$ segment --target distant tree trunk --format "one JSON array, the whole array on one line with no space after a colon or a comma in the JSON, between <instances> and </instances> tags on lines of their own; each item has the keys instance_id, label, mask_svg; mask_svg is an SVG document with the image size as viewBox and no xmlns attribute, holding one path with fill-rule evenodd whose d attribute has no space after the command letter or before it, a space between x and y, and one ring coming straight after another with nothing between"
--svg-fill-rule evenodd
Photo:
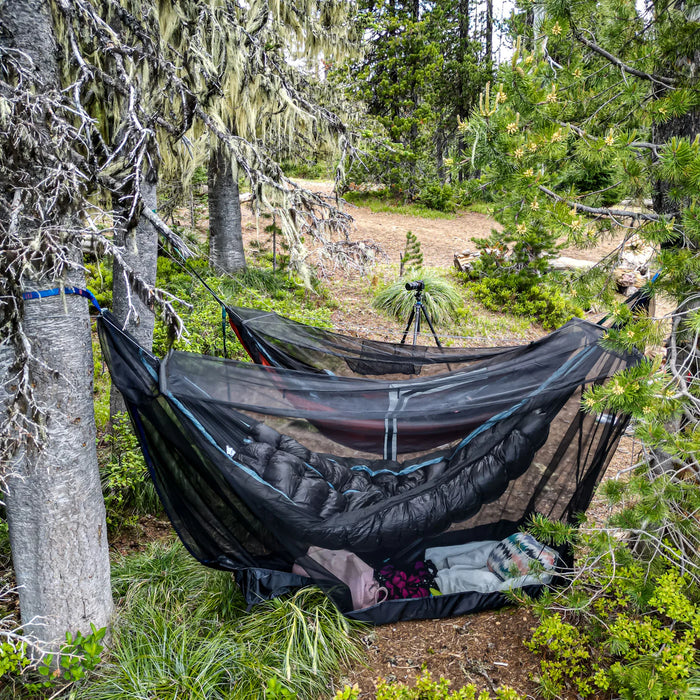
<instances>
[{"instance_id":1,"label":"distant tree trunk","mask_svg":"<svg viewBox=\"0 0 700 700\"><path fill-rule=\"evenodd\" d=\"M435 143L436 150L435 151L436 166L437 176L440 183L444 185L446 180L444 164L444 150L446 139L444 128L439 125L436 130Z\"/></svg>"},{"instance_id":2,"label":"distant tree trunk","mask_svg":"<svg viewBox=\"0 0 700 700\"><path fill-rule=\"evenodd\" d=\"M463 43L469 40L470 20L470 0L458 0L459 24L459 37Z\"/></svg>"},{"instance_id":3,"label":"distant tree trunk","mask_svg":"<svg viewBox=\"0 0 700 700\"><path fill-rule=\"evenodd\" d=\"M532 52L535 48L534 25L535 15L535 11L530 5L524 12L523 43L523 47L527 50Z\"/></svg>"},{"instance_id":4,"label":"distant tree trunk","mask_svg":"<svg viewBox=\"0 0 700 700\"><path fill-rule=\"evenodd\" d=\"M486 0L485 36L485 57L490 71L491 69L493 58L493 0Z\"/></svg>"},{"instance_id":5,"label":"distant tree trunk","mask_svg":"<svg viewBox=\"0 0 700 700\"><path fill-rule=\"evenodd\" d=\"M245 255L242 237L241 213L237 166L232 163L231 158L219 144L211 154L208 170L208 191L210 236L209 263L214 269L229 273L233 273L246 267Z\"/></svg>"},{"instance_id":6,"label":"distant tree trunk","mask_svg":"<svg viewBox=\"0 0 700 700\"><path fill-rule=\"evenodd\" d=\"M652 138L653 142L660 145L668 142L673 138L686 138L692 142L700 133L700 109L694 109L683 115L652 123ZM664 56L658 61L657 70L664 74L668 72L672 75L681 65L692 75L696 75L700 64L700 50L695 50L692 55L679 56L672 49L669 55ZM652 199L654 211L658 214L669 214L677 210L678 205L669 199L669 183L660 179L653 182L653 190ZM677 3L677 9L686 12L692 12L696 22L700 19L698 11L694 6L690 9L686 8L687 3L682 0ZM652 87L655 99L661 98L666 94L667 88L657 83ZM680 241L670 241L662 244L662 247L673 247Z\"/></svg>"},{"instance_id":7,"label":"distant tree trunk","mask_svg":"<svg viewBox=\"0 0 700 700\"><path fill-rule=\"evenodd\" d=\"M113 609L104 508L97 465L92 380L93 369L90 324L86 300L72 295L25 302L21 314L22 331L32 351L27 366L36 404L46 410L43 419L30 412L27 418L42 421L41 451L26 442L3 464L9 471L5 499L13 561L19 592L21 614L24 630L56 648L68 631L90 633L90 622L99 628L107 626ZM0 6L0 44L22 50L33 61L37 91L59 88L57 53L48 3L43 0L6 0ZM0 402L6 410L15 389L17 354L7 338L0 345ZM77 265L63 280L37 270L26 275L33 289L47 289L64 284L85 287L84 274ZM74 263L81 262L80 246L68 242ZM20 230L30 242L33 232L25 220ZM0 223L0 230L6 230L7 221Z\"/></svg>"},{"instance_id":8,"label":"distant tree trunk","mask_svg":"<svg viewBox=\"0 0 700 700\"><path fill-rule=\"evenodd\" d=\"M696 295L683 301L675 311L667 359L669 367L683 383L690 377L696 378L700 376L700 354L697 348L697 336L689 331L687 313L700 307L700 301ZM700 110L692 110L685 114L652 124L652 141L659 145L667 143L673 138L686 138L692 142L700 133ZM679 203L669 197L670 184L665 179L658 179L653 182L652 202L655 213L663 215L673 213L679 209ZM687 63L692 75L696 74L700 63L700 51L695 51L694 55L681 57L674 55L659 63L657 70L672 72L677 69L677 62ZM652 451L651 467L654 472L673 471L681 466L673 456L658 449ZM667 426L668 431L678 433L685 429L688 423L688 415L671 419ZM661 247L666 249L681 246L684 240L681 233L675 237L661 243ZM660 98L668 91L660 85L654 85L654 96ZM696 413L692 419L697 422L700 418ZM692 470L693 476L698 479L697 470ZM683 9L686 3L679 3L679 9ZM689 206L691 202L686 202L684 206Z\"/></svg>"},{"instance_id":9,"label":"distant tree trunk","mask_svg":"<svg viewBox=\"0 0 700 700\"><path fill-rule=\"evenodd\" d=\"M470 41L470 0L458 0L458 6L459 44L461 52L466 54L468 45ZM460 164L458 170L458 178L461 183L469 177L469 170L465 156L467 145L465 136L460 132L457 142L457 159ZM460 70L460 78L457 86L458 98L458 118L463 119L468 116L465 103L468 87L465 83L464 72Z\"/></svg>"},{"instance_id":10,"label":"distant tree trunk","mask_svg":"<svg viewBox=\"0 0 700 700\"><path fill-rule=\"evenodd\" d=\"M115 219L114 243L123 247L124 262L145 282L155 286L157 267L158 234L154 227L144 217L140 217L136 225L129 226L125 217ZM146 350L152 348L155 319L154 311L146 306L137 296L131 293L123 265L115 259L113 265L113 291L112 310L116 319ZM155 211L157 207L157 174L155 170L151 170L142 177L140 188L143 201L143 206ZM120 412L125 412L126 406L118 390L112 385L110 396L110 415L112 419Z\"/></svg>"},{"instance_id":11,"label":"distant tree trunk","mask_svg":"<svg viewBox=\"0 0 700 700\"><path fill-rule=\"evenodd\" d=\"M686 137L692 142L700 132L700 110L690 112L682 116L670 118L666 121L654 123L652 127L653 141L658 144L663 144L669 141L674 137L681 138ZM652 202L654 211L658 214L669 214L678 209L678 205L668 198L669 184L663 180L656 180L653 184ZM673 242L664 245L674 246Z\"/></svg>"}]
</instances>

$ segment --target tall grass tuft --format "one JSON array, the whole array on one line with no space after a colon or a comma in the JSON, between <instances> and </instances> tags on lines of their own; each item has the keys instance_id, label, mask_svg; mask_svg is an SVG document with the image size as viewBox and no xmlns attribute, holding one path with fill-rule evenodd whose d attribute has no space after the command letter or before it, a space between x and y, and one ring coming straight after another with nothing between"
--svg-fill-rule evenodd
<instances>
[{"instance_id":1,"label":"tall grass tuft","mask_svg":"<svg viewBox=\"0 0 700 700\"><path fill-rule=\"evenodd\" d=\"M405 290L405 283L421 280L426 284L422 296L422 302L426 311L434 323L443 324L453 319L462 303L462 299L456 287L446 279L424 270L417 270L382 289L375 297L372 303L372 307L386 312L400 320L406 320L414 307L415 299L414 292Z\"/></svg>"},{"instance_id":2,"label":"tall grass tuft","mask_svg":"<svg viewBox=\"0 0 700 700\"><path fill-rule=\"evenodd\" d=\"M255 641L253 647L259 653L267 652L271 654L270 662L280 671L284 684L290 689L305 697L326 693L331 696L329 679L337 677L343 667L352 661L360 661L360 653L352 635L353 627L323 593L314 588L305 588L291 596L262 603L257 611L243 620L239 629L242 637Z\"/></svg>"},{"instance_id":3,"label":"tall grass tuft","mask_svg":"<svg viewBox=\"0 0 700 700\"><path fill-rule=\"evenodd\" d=\"M359 646L355 639L354 628L318 589L305 589L289 597L264 603L247 612L245 602L230 573L209 570L195 561L178 542L153 543L144 553L120 559L113 565L113 584L119 607L109 658L96 675L76 690L76 698L95 700L121 700L125 698L171 700L205 700L262 698L271 678L300 699L331 696L342 669L349 661L360 658Z\"/></svg>"}]
</instances>

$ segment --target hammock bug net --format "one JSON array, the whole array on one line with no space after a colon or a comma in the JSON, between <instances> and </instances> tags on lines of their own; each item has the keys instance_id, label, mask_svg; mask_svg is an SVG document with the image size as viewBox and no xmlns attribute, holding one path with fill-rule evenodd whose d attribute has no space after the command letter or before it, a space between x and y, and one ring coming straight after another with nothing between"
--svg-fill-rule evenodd
<instances>
[{"instance_id":1,"label":"hammock bug net","mask_svg":"<svg viewBox=\"0 0 700 700\"><path fill-rule=\"evenodd\" d=\"M175 351L161 361L138 346L105 312L99 322L100 340L114 382L123 394L161 500L183 543L198 560L209 566L233 571L251 603L312 581L322 587L348 616L376 623L420 617L440 617L504 604L503 589L474 586L442 593L437 588L411 597L365 602L352 587L389 567L398 572L410 571L431 551L497 541L518 531L534 513L569 521L586 508L626 423L625 416L585 414L580 405L583 390L637 361L636 357L602 348L603 327L576 319L543 339L524 346L468 352L453 371L395 381L262 366ZM542 581L526 577L519 583L531 592ZM344 570L335 565L342 555Z\"/></svg>"}]
</instances>

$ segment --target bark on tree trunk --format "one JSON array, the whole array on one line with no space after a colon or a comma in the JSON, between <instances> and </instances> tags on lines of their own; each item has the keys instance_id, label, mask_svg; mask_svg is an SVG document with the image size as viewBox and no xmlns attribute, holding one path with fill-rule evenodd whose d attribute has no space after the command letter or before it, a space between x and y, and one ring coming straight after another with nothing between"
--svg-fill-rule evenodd
<instances>
[{"instance_id":1,"label":"bark on tree trunk","mask_svg":"<svg viewBox=\"0 0 700 700\"><path fill-rule=\"evenodd\" d=\"M23 321L25 334L32 347L33 355L29 368L34 386L34 399L46 410L45 433L41 451L29 447L15 457L7 482L6 507L13 561L19 592L22 622L26 631L55 648L64 640L66 631L90 633L90 622L98 628L108 626L112 610L109 559L104 506L97 463L92 374L93 370L92 347L87 301L81 297L66 296L26 302ZM0 374L5 385L11 375L8 370L13 358L9 348L0 359ZM84 287L84 277L80 273L66 283ZM46 279L36 285L40 289L56 286L57 280Z\"/></svg>"},{"instance_id":2,"label":"bark on tree trunk","mask_svg":"<svg viewBox=\"0 0 700 700\"><path fill-rule=\"evenodd\" d=\"M210 238L209 263L215 269L230 273L244 269L246 265L242 236L240 202L237 167L231 163L231 159L221 146L217 146L211 155L208 168L208 193Z\"/></svg>"},{"instance_id":3,"label":"bark on tree trunk","mask_svg":"<svg viewBox=\"0 0 700 700\"><path fill-rule=\"evenodd\" d=\"M652 125L653 142L659 144L667 143L673 137L681 138L686 137L692 142L700 132L700 111L692 111L682 116L672 118L664 122L656 123ZM654 212L658 214L668 214L679 209L677 204L668 199L669 183L663 180L655 180L652 198ZM666 245L673 246L673 242Z\"/></svg>"},{"instance_id":4,"label":"bark on tree trunk","mask_svg":"<svg viewBox=\"0 0 700 700\"><path fill-rule=\"evenodd\" d=\"M113 266L113 293L112 310L117 320L146 350L152 348L155 319L154 311L146 306L137 296L131 293L123 266L115 259ZM144 217L140 217L138 223L131 228L119 221L115 222L114 242L123 247L123 256L125 261L145 283L156 285L158 234L154 227ZM157 172L151 171L144 175L140 184L144 207L155 211L157 207ZM110 396L110 414L112 421L117 413L125 412L126 407L120 393L112 385Z\"/></svg>"},{"instance_id":5,"label":"bark on tree trunk","mask_svg":"<svg viewBox=\"0 0 700 700\"><path fill-rule=\"evenodd\" d=\"M697 298L684 299L675 311L668 353L667 362L679 385L681 392L687 394L688 388L686 384L688 377L697 378L700 372L700 359L694 334L688 332L687 321L687 314L690 310L697 309L700 303ZM652 123L652 141L657 144L665 144L673 138L686 138L692 142L700 133L700 110L693 110L683 115L659 122ZM652 206L656 214L671 214L679 209L679 204L669 197L670 184L666 180L659 178L653 182ZM652 451L650 465L652 472L657 474L675 471L682 468L677 458L658 449ZM671 421L665 428L672 433L679 433L687 426L690 416L686 414ZM678 68L679 55L675 55L660 61L657 70L674 72ZM700 51L696 51L682 58L691 68L691 74L695 74L700 63ZM679 233L678 237L665 241L661 244L662 248L672 248L682 245L682 237ZM653 87L654 96L660 98L667 92L666 88L658 84ZM681 2L676 9L684 10L687 3ZM697 470L689 468L696 480L698 477ZM693 414L691 423L696 422L700 417ZM686 207L691 202L685 202Z\"/></svg>"},{"instance_id":6,"label":"bark on tree trunk","mask_svg":"<svg viewBox=\"0 0 700 700\"><path fill-rule=\"evenodd\" d=\"M36 405L46 410L45 416L37 418L44 428L42 450L25 445L10 457L5 499L13 561L19 591L22 622L26 631L47 643L64 642L66 631L90 633L90 622L99 628L108 625L113 608L111 592L104 503L101 492L96 452L92 378L93 369L90 324L86 299L70 296L24 302L22 327L31 351L28 369ZM48 3L43 0L7 0L0 5L1 42L24 51L33 61L37 90L59 88L58 55ZM16 354L10 338L0 345L0 404L7 410L16 384ZM64 280L47 277L38 271L31 275L33 287L40 290L64 284L85 287L83 271L75 270ZM80 260L80 246L68 243L74 260ZM14 406L30 414L32 407Z\"/></svg>"},{"instance_id":7,"label":"bark on tree trunk","mask_svg":"<svg viewBox=\"0 0 700 700\"><path fill-rule=\"evenodd\" d=\"M459 41L460 51L466 53L470 38L470 0L458 0L459 34ZM469 169L467 164L466 151L466 140L460 132L457 142L457 160L461 164L458 169L458 181L462 182L468 179L469 175ZM465 98L468 88L464 80L464 71L459 72L460 77L456 88L459 96L458 103L459 106L457 115L461 120L468 116L465 106Z\"/></svg>"}]
</instances>

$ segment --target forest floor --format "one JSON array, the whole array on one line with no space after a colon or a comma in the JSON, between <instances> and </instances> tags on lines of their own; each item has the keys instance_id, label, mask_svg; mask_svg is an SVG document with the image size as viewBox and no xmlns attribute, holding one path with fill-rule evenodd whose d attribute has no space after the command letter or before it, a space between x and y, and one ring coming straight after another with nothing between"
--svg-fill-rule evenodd
<instances>
[{"instance_id":1,"label":"forest floor","mask_svg":"<svg viewBox=\"0 0 700 700\"><path fill-rule=\"evenodd\" d=\"M358 665L350 669L345 680L360 687L363 697L372 697L377 678L412 683L425 667L435 678L442 676L450 680L453 688L472 682L480 689L492 691L501 684L509 685L524 695L536 697L539 659L524 646L537 622L526 607L510 607L456 618L403 622L370 629L362 640L366 648L367 666ZM498 225L490 216L469 211L456 214L450 218L426 218L394 213L374 213L368 208L349 205L345 209L354 219L351 235L352 240L377 243L386 257L378 256L378 261L389 266L383 274L397 274L398 263L406 242L406 231L412 231L420 242L426 268L452 268L454 253L473 247L472 238L486 238ZM371 308L367 289L377 284L376 273L370 270L365 274L337 270L323 281L340 304L331 315L336 330L384 339L403 330L403 323L393 321ZM610 479L632 465L638 451L631 437L623 437L606 475ZM622 239L618 237L602 241L598 247L586 249L562 249L561 255L597 262L617 247ZM258 227L249 211L244 211L244 237L247 243L260 238ZM592 522L601 522L605 518L606 505L595 499L588 513ZM300 185L327 195L333 190L331 182L305 181ZM542 335L541 330L533 326L522 335L528 339ZM482 309L484 315L495 315Z\"/></svg>"}]
</instances>

